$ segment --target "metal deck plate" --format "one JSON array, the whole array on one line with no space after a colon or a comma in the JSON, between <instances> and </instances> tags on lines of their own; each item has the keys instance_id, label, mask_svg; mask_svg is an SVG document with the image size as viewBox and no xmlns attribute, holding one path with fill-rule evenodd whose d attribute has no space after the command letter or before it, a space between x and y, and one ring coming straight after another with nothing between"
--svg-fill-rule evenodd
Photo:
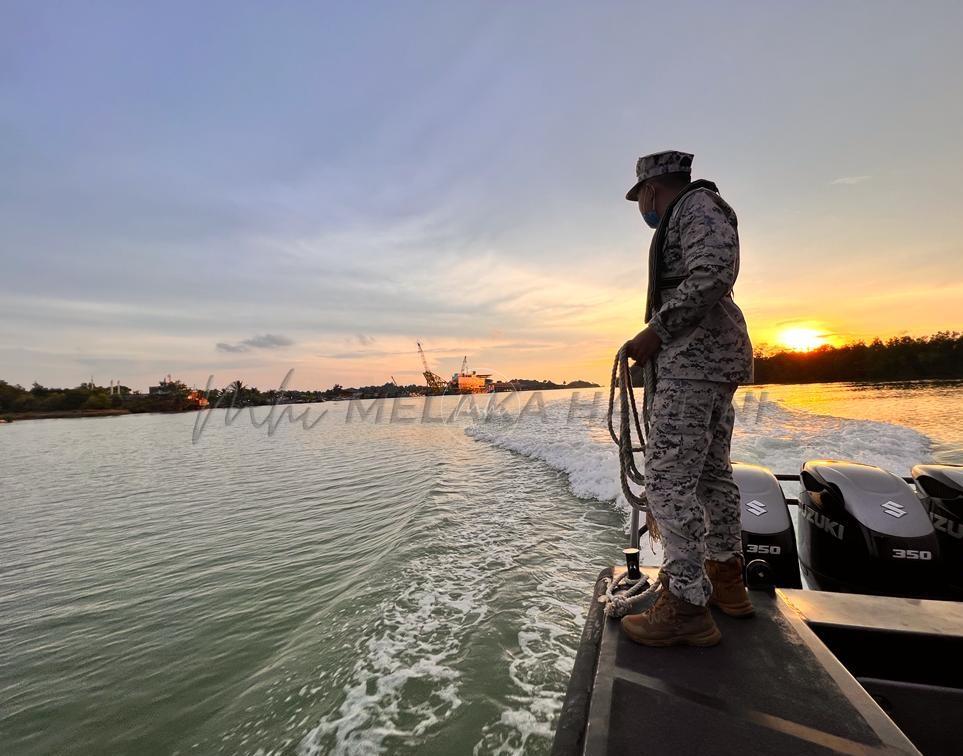
<instances>
[{"instance_id":1,"label":"metal deck plate","mask_svg":"<svg viewBox=\"0 0 963 756\"><path fill-rule=\"evenodd\" d=\"M781 589L782 596L808 624L826 627L855 627L865 630L888 632L909 632L917 634L958 638L963 637L963 603L958 602L848 594L796 589Z\"/></svg>"},{"instance_id":2,"label":"metal deck plate","mask_svg":"<svg viewBox=\"0 0 963 756\"><path fill-rule=\"evenodd\" d=\"M740 621L715 612L724 639L717 648L645 648L623 636L618 621L601 619L596 622L597 661L586 696L574 674L568 701L585 704L584 731L576 738L572 708L565 709L553 753L582 753L592 756L634 754L732 754L785 752L794 754L859 753L914 753L918 751L809 629L784 598L753 594L758 616ZM591 617L582 640L586 650L592 624Z\"/></svg>"}]
</instances>

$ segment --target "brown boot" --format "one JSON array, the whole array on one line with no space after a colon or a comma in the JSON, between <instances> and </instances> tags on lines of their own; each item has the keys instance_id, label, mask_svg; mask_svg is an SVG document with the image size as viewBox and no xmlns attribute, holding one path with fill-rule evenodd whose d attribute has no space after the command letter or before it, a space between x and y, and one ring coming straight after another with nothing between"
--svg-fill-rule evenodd
<instances>
[{"instance_id":1,"label":"brown boot","mask_svg":"<svg viewBox=\"0 0 963 756\"><path fill-rule=\"evenodd\" d=\"M659 597L651 608L640 614L626 616L621 619L622 629L631 640L646 646L666 646L677 645L710 646L718 644L721 639L721 634L707 607L691 604L671 593L664 583Z\"/></svg>"},{"instance_id":2,"label":"brown boot","mask_svg":"<svg viewBox=\"0 0 963 756\"><path fill-rule=\"evenodd\" d=\"M706 573L712 585L712 592L709 600L709 604L717 607L726 614L733 617L746 618L754 615L754 610L744 583L742 561L740 557L735 556L724 562L712 560L705 561Z\"/></svg>"}]
</instances>

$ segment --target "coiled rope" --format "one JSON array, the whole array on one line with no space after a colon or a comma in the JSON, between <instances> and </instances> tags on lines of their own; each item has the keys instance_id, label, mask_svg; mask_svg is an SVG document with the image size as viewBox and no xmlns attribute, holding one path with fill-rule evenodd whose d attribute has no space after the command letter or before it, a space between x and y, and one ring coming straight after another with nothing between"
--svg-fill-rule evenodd
<instances>
[{"instance_id":1,"label":"coiled rope","mask_svg":"<svg viewBox=\"0 0 963 756\"><path fill-rule=\"evenodd\" d=\"M658 539L658 528L649 511L644 489L645 479L635 460L635 453L644 453L646 436L642 428L648 429L647 419L644 413L641 422L633 390L627 355L624 345L616 355L612 370L607 418L608 430L619 451L619 469L621 489L627 502L638 512L646 513L646 526L651 538ZM604 612L607 617L619 618L628 614L664 587L661 580L652 583L643 575L642 579L634 582L629 580L627 572L616 578L606 578L605 594L599 596L599 602L604 604ZM644 411L654 390L654 376L649 363L643 367ZM616 390L618 391L619 409L619 433L615 432L614 419ZM631 488L630 481L643 489L637 493ZM632 441L633 426L639 444ZM634 516L632 528L636 527L637 521Z\"/></svg>"},{"instance_id":2,"label":"coiled rope","mask_svg":"<svg viewBox=\"0 0 963 756\"><path fill-rule=\"evenodd\" d=\"M604 613L606 617L620 618L633 612L636 607L646 602L652 596L664 588L664 583L660 579L651 584L644 574L642 579L633 583L627 579L627 573L623 573L618 579L612 578L605 578L606 586L605 594L599 596L598 601L604 605Z\"/></svg>"}]
</instances>

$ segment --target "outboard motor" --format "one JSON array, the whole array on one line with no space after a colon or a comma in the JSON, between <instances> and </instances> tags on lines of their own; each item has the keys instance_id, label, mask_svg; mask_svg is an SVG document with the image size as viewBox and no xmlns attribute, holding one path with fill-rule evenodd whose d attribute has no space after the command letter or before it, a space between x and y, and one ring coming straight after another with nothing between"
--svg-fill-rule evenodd
<instances>
[{"instance_id":1,"label":"outboard motor","mask_svg":"<svg viewBox=\"0 0 963 756\"><path fill-rule=\"evenodd\" d=\"M754 465L733 463L733 474L740 491L743 552L751 583L751 566L758 560L762 560L768 565L773 585L780 587L800 588L801 584L794 529L785 498L779 483L773 474L765 468Z\"/></svg>"},{"instance_id":2,"label":"outboard motor","mask_svg":"<svg viewBox=\"0 0 963 756\"><path fill-rule=\"evenodd\" d=\"M941 592L939 566L939 544L930 520L922 504L907 483L900 478L875 466L832 460L811 460L803 464L800 478L805 490L799 494L800 559L804 575L813 586L821 590L915 597L939 596Z\"/></svg>"},{"instance_id":3,"label":"outboard motor","mask_svg":"<svg viewBox=\"0 0 963 756\"><path fill-rule=\"evenodd\" d=\"M916 465L911 471L919 495L934 527L939 545L942 570L951 596L958 598L963 597L963 465Z\"/></svg>"}]
</instances>

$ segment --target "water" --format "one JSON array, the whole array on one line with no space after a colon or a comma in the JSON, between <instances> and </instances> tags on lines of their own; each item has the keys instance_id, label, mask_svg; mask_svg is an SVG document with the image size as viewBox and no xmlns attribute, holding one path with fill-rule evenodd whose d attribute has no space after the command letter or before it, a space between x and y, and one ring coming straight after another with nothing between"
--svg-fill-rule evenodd
<instances>
[{"instance_id":1,"label":"water","mask_svg":"<svg viewBox=\"0 0 963 756\"><path fill-rule=\"evenodd\" d=\"M935 461L963 464L963 381L917 381L882 384L833 383L792 385L770 385L754 387L756 391L765 392L770 399L813 413L847 418L872 420L893 423L915 429L928 436L932 443L931 453Z\"/></svg>"},{"instance_id":2,"label":"water","mask_svg":"<svg viewBox=\"0 0 963 756\"><path fill-rule=\"evenodd\" d=\"M603 426L602 405L592 418L588 391L570 419L572 391L544 393L544 413L534 401L523 421L473 422L463 410L453 423L389 423L392 405L387 402L381 422L346 420L347 402L312 406L312 413L329 412L311 431L282 421L273 435L242 415L226 428L224 411L214 410L196 446L191 443L196 415L153 415L14 423L0 428L0 749L5 753L255 754L378 753L547 753L594 577L619 552L626 516L617 492L617 459ZM734 457L792 472L806 456L834 455L882 465L903 475L918 461L963 462L961 383L911 385L768 387L768 401L759 402L759 389L739 393ZM410 400L406 415L420 417L424 400ZM532 399L524 393L513 399L515 411Z\"/></svg>"}]
</instances>

